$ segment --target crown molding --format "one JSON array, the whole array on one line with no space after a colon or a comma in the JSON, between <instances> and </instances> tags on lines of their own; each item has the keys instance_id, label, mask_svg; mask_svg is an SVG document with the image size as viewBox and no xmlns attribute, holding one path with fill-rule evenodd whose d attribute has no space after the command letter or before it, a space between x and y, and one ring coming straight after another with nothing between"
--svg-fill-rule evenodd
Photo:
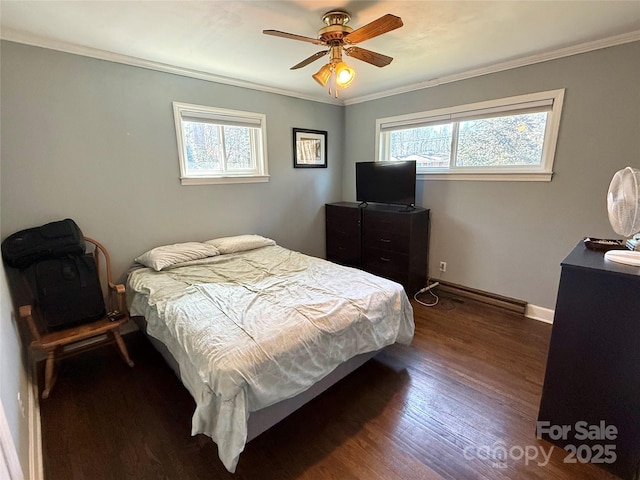
<instances>
[{"instance_id":1,"label":"crown molding","mask_svg":"<svg viewBox=\"0 0 640 480\"><path fill-rule=\"evenodd\" d=\"M168 64L79 45L47 39L9 29L1 29L0 34L0 39L13 42L62 52L116 63L148 69L201 80L282 95L288 96L300 99L339 105L343 104L341 100L337 99L308 95L298 92L273 87L193 69Z\"/></svg>"},{"instance_id":2,"label":"crown molding","mask_svg":"<svg viewBox=\"0 0 640 480\"><path fill-rule=\"evenodd\" d=\"M120 54L103 50L57 41L23 33L10 29L1 29L0 39L14 42L63 52L182 76L228 85L235 86L317 102L345 106L369 101L409 92L428 88L507 70L544 62L636 41L640 41L640 30L635 31L573 46L502 62L433 79L368 95L344 99L327 96L316 96L241 80L206 72Z\"/></svg>"},{"instance_id":3,"label":"crown molding","mask_svg":"<svg viewBox=\"0 0 640 480\"><path fill-rule=\"evenodd\" d=\"M631 32L556 50L533 55L453 74L377 93L344 100L342 104L347 105L356 104L409 92L433 87L485 75L562 58L632 42L640 41L640 30Z\"/></svg>"}]
</instances>

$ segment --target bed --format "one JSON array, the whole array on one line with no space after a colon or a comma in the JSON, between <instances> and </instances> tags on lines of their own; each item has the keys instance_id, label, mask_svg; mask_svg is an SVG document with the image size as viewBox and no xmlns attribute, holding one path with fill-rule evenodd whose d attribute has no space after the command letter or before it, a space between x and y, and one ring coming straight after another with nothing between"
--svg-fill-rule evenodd
<instances>
[{"instance_id":1,"label":"bed","mask_svg":"<svg viewBox=\"0 0 640 480\"><path fill-rule=\"evenodd\" d=\"M413 309L401 285L359 270L342 266L281 247L271 240L255 234L155 248L136 259L141 265L128 274L127 293L130 313L176 372L194 399L196 407L192 420L192 434L205 433L217 444L219 457L228 471L234 472L246 443L365 362L383 348L396 342L408 344L414 335Z\"/></svg>"}]
</instances>

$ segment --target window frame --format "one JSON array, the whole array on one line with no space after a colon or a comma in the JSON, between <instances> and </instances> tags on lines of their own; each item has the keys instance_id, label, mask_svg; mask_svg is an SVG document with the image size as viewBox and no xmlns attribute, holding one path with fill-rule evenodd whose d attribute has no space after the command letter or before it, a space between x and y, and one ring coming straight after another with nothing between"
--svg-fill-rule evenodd
<instances>
[{"instance_id":1,"label":"window frame","mask_svg":"<svg viewBox=\"0 0 640 480\"><path fill-rule=\"evenodd\" d=\"M260 113L240 111L214 107L177 102L172 102L174 115L180 172L180 180L182 185L195 185L241 183L260 183L269 181L267 153L266 115ZM250 138L252 156L256 168L242 170L228 171L223 168L223 172L205 171L198 175L188 174L186 146L183 136L183 122L187 119L202 119L204 123L212 123L217 125L242 126L251 127Z\"/></svg>"},{"instance_id":2,"label":"window frame","mask_svg":"<svg viewBox=\"0 0 640 480\"><path fill-rule=\"evenodd\" d=\"M418 180L470 180L513 181L551 181L565 89L552 90L432 110L376 119L375 157L377 161L390 160L390 130L403 127L423 126L452 123L451 165L447 168L418 169ZM459 123L465 120L530 113L537 111L548 111L543 143L541 164L536 166L526 165L496 166L463 166L455 165L456 148Z\"/></svg>"}]
</instances>

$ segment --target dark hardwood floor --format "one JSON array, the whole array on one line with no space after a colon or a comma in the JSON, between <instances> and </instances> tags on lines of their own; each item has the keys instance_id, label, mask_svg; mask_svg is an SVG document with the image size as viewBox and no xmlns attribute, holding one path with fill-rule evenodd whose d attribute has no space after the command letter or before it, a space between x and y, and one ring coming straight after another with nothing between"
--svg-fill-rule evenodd
<instances>
[{"instance_id":1,"label":"dark hardwood floor","mask_svg":"<svg viewBox=\"0 0 640 480\"><path fill-rule=\"evenodd\" d=\"M46 480L99 479L342 479L599 479L616 478L593 465L564 463L565 451L535 437L535 427L551 326L472 301L444 297L438 306L429 309L414 303L416 333L412 346L392 346L338 384L247 445L234 475L228 473L218 459L216 445L204 436L189 436L194 402L173 373L141 334L130 334L126 340L136 366L130 370L113 349L106 347L64 361L50 398L41 402L44 467Z\"/></svg>"}]
</instances>

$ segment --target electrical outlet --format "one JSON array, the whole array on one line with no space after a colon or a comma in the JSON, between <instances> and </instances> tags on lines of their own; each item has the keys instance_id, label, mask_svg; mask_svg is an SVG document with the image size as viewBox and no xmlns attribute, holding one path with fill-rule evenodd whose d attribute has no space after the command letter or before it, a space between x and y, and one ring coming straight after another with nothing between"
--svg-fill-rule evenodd
<instances>
[{"instance_id":1,"label":"electrical outlet","mask_svg":"<svg viewBox=\"0 0 640 480\"><path fill-rule=\"evenodd\" d=\"M446 272L447 267L447 263L442 261L441 260L439 267L440 272Z\"/></svg>"}]
</instances>

